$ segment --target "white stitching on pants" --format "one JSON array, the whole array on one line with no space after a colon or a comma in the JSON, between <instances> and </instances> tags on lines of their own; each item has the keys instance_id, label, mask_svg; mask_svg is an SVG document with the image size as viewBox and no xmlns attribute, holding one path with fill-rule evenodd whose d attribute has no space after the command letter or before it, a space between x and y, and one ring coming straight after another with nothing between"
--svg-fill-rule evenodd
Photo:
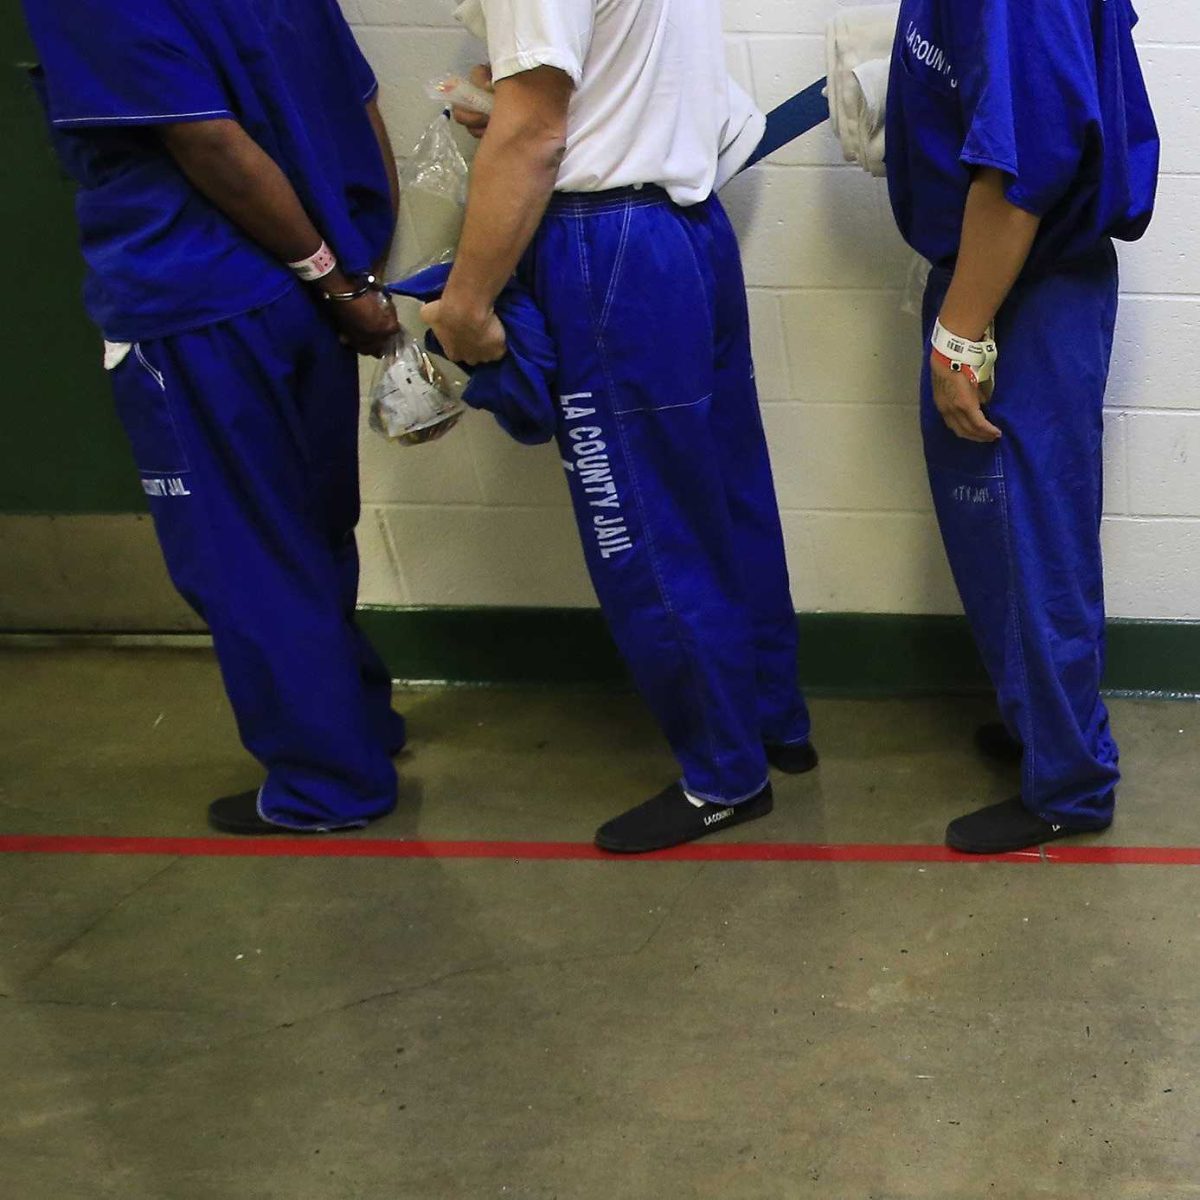
<instances>
[{"instance_id":1,"label":"white stitching on pants","mask_svg":"<svg viewBox=\"0 0 1200 1200\"><path fill-rule=\"evenodd\" d=\"M638 408L614 410L614 414L619 416L640 414L649 412L656 413L678 409L693 407L712 399L713 393L711 392L694 400L676 404L657 406L650 410Z\"/></svg>"},{"instance_id":2,"label":"white stitching on pants","mask_svg":"<svg viewBox=\"0 0 1200 1200\"><path fill-rule=\"evenodd\" d=\"M165 374L153 366L146 357L140 342L134 344L133 349L136 359L155 382L159 388L163 398L163 406L170 424L176 451L181 461L181 466L163 469L139 468L139 474L179 476L190 474L190 461L176 421L168 392L165 385Z\"/></svg>"},{"instance_id":3,"label":"white stitching on pants","mask_svg":"<svg viewBox=\"0 0 1200 1200\"><path fill-rule=\"evenodd\" d=\"M144 369L149 373L156 383L161 391L165 394L165 379L163 374L152 366L145 357L140 343L135 343L134 348L135 356Z\"/></svg>"},{"instance_id":4,"label":"white stitching on pants","mask_svg":"<svg viewBox=\"0 0 1200 1200\"><path fill-rule=\"evenodd\" d=\"M624 211L621 231L615 256L607 292L600 318L600 332L606 328L616 292L617 284L623 265L631 222L632 209L627 206Z\"/></svg>"}]
</instances>

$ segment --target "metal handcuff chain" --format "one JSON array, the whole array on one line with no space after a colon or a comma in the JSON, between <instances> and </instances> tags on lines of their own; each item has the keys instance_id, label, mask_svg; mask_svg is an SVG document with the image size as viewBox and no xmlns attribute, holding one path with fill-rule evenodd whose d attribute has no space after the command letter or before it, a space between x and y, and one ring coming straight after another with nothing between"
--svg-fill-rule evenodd
<instances>
[{"instance_id":1,"label":"metal handcuff chain","mask_svg":"<svg viewBox=\"0 0 1200 1200\"><path fill-rule=\"evenodd\" d=\"M322 291L321 294L324 300L336 303L352 302L361 299L373 291L378 292L384 305L389 303L386 293L373 273L363 277L363 282L361 286L349 292L334 292Z\"/></svg>"}]
</instances>

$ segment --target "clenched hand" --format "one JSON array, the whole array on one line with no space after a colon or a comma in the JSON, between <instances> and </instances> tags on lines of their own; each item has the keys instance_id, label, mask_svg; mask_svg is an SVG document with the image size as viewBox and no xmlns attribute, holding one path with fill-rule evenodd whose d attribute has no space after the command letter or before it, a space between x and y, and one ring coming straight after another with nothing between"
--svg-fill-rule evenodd
<instances>
[{"instance_id":1,"label":"clenched hand","mask_svg":"<svg viewBox=\"0 0 1200 1200\"><path fill-rule=\"evenodd\" d=\"M931 357L931 377L934 403L947 426L959 437L979 443L991 443L1001 439L1002 432L986 418L984 409L991 395L990 384L987 389L972 382L965 373L953 371L943 358L935 353Z\"/></svg>"}]
</instances>

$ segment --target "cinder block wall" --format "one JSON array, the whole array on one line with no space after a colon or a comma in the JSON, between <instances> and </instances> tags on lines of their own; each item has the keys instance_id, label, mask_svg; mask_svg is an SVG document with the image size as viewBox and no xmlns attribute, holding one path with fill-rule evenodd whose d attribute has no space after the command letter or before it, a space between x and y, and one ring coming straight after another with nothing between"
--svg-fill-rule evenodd
<instances>
[{"instance_id":1,"label":"cinder block wall","mask_svg":"<svg viewBox=\"0 0 1200 1200\"><path fill-rule=\"evenodd\" d=\"M920 458L914 390L920 350L915 320L900 311L910 258L893 229L883 184L843 164L827 127L731 185L724 196L743 238L754 319L759 377L788 540L798 610L945 614L959 609L933 524ZM1143 0L1142 51L1166 144L1159 216L1149 238L1122 251L1124 301L1108 418L1108 577L1112 615L1163 620L1200 618L1200 381L1193 361L1200 328L1200 5L1195 0ZM475 415L440 444L402 451L364 433L363 602L392 605L593 605L555 452L510 444L485 417ZM451 20L452 0L342 0L382 81L384 106L401 156L406 154L436 110L423 86L446 70L468 65L482 52ZM765 108L778 103L823 73L823 31L829 0L726 0L731 68ZM852 332L864 351L848 358L838 351Z\"/></svg>"}]
</instances>

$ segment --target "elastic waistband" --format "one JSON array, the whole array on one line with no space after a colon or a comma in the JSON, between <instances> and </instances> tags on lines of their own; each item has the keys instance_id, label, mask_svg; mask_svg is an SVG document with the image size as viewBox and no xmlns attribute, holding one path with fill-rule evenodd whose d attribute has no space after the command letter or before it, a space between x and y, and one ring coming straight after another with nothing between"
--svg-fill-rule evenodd
<instances>
[{"instance_id":1,"label":"elastic waistband","mask_svg":"<svg viewBox=\"0 0 1200 1200\"><path fill-rule=\"evenodd\" d=\"M633 207L668 206L675 205L667 191L658 185L648 184L591 192L555 192L546 211L555 215L586 216L619 211Z\"/></svg>"}]
</instances>

